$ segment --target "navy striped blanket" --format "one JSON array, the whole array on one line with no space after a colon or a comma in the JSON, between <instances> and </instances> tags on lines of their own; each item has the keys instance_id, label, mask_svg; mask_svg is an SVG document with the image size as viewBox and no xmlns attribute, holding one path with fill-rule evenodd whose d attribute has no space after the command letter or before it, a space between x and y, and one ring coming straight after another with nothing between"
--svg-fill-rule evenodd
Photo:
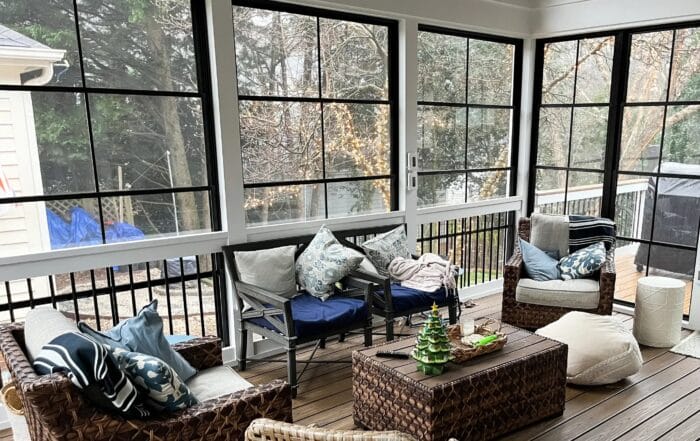
<instances>
[{"instance_id":1,"label":"navy striped blanket","mask_svg":"<svg viewBox=\"0 0 700 441\"><path fill-rule=\"evenodd\" d=\"M601 241L605 244L606 250L610 250L614 247L616 234L614 221L606 218L576 215L569 215L569 254Z\"/></svg>"}]
</instances>

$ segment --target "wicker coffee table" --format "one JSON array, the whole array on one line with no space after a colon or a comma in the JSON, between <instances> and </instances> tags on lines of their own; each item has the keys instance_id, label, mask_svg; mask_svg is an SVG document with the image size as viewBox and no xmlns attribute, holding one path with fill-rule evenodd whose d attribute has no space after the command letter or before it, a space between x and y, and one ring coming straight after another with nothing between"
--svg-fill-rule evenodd
<instances>
[{"instance_id":1,"label":"wicker coffee table","mask_svg":"<svg viewBox=\"0 0 700 441\"><path fill-rule=\"evenodd\" d=\"M413 336L353 353L353 414L356 425L373 430L398 430L427 441L441 441L453 437L461 441L492 439L542 419L560 414L564 411L567 352L565 345L505 324L502 329L510 336L508 342L502 350L473 359L462 365L450 363L442 376L430 377L416 371L415 361L379 358L375 355L378 350L391 350L410 351L415 342Z\"/></svg>"}]
</instances>

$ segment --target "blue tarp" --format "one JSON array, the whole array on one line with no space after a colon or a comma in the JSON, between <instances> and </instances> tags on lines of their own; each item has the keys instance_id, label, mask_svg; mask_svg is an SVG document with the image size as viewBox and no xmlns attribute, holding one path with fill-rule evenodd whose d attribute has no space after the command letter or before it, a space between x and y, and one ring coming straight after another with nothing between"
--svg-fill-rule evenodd
<instances>
[{"instance_id":1,"label":"blue tarp","mask_svg":"<svg viewBox=\"0 0 700 441\"><path fill-rule=\"evenodd\" d=\"M54 249L100 244L102 243L101 232L99 222L90 214L81 207L76 207L71 210L71 221L68 223L50 209L46 209L51 248ZM136 227L127 223L117 222L106 226L105 236L108 243L136 240L144 238L144 233Z\"/></svg>"}]
</instances>

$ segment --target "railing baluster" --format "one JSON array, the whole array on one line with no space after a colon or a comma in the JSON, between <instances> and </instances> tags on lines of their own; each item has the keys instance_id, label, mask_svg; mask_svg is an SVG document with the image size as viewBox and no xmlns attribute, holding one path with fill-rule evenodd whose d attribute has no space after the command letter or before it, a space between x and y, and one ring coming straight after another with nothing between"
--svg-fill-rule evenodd
<instances>
[{"instance_id":1,"label":"railing baluster","mask_svg":"<svg viewBox=\"0 0 700 441\"><path fill-rule=\"evenodd\" d=\"M189 336L189 318L187 300L186 284L185 275L184 264L184 260L181 256L179 259L180 271L181 284L183 303L183 309L185 325L185 334Z\"/></svg>"},{"instance_id":2,"label":"railing baluster","mask_svg":"<svg viewBox=\"0 0 700 441\"><path fill-rule=\"evenodd\" d=\"M168 273L167 259L163 259L163 263L165 282L166 299L168 315L169 330L171 335L173 334L173 323L171 302L170 293L170 283Z\"/></svg>"},{"instance_id":3,"label":"railing baluster","mask_svg":"<svg viewBox=\"0 0 700 441\"><path fill-rule=\"evenodd\" d=\"M134 317L137 315L137 308L135 296L134 280L133 271L133 265L129 263L128 267L129 279L129 288L131 295L132 312Z\"/></svg>"},{"instance_id":4,"label":"railing baluster","mask_svg":"<svg viewBox=\"0 0 700 441\"><path fill-rule=\"evenodd\" d=\"M49 285L50 291L51 303L53 308L56 309L57 307L55 297L56 293L55 292L54 279L53 275L49 275L48 278Z\"/></svg>"},{"instance_id":5,"label":"railing baluster","mask_svg":"<svg viewBox=\"0 0 700 441\"><path fill-rule=\"evenodd\" d=\"M28 292L30 309L34 309L35 305L34 300L34 295L32 285L31 278L27 278L26 281Z\"/></svg>"},{"instance_id":6,"label":"railing baluster","mask_svg":"<svg viewBox=\"0 0 700 441\"><path fill-rule=\"evenodd\" d=\"M107 267L106 271L110 300L111 309L112 315L113 326L117 325L119 321L118 302L117 297L116 286L116 282L114 272L112 267Z\"/></svg>"},{"instance_id":7,"label":"railing baluster","mask_svg":"<svg viewBox=\"0 0 700 441\"><path fill-rule=\"evenodd\" d=\"M11 285L9 281L5 281L5 286L8 305L8 308L11 322L14 322L15 320L14 310L13 305L11 294L11 289L10 285Z\"/></svg>"},{"instance_id":8,"label":"railing baluster","mask_svg":"<svg viewBox=\"0 0 700 441\"><path fill-rule=\"evenodd\" d=\"M203 299L202 287L201 276L200 262L199 255L196 255L195 257L197 276L197 283L198 297L200 316L201 332L201 336L205 336L206 332L204 316Z\"/></svg>"},{"instance_id":9,"label":"railing baluster","mask_svg":"<svg viewBox=\"0 0 700 441\"><path fill-rule=\"evenodd\" d=\"M153 302L153 293L152 286L151 271L150 262L145 263L146 267L146 271L147 285L148 292L149 302Z\"/></svg>"},{"instance_id":10,"label":"railing baluster","mask_svg":"<svg viewBox=\"0 0 700 441\"><path fill-rule=\"evenodd\" d=\"M77 292L74 272L70 272L69 275L70 278L71 294L73 302L74 311L76 322L80 321L80 316L78 303L77 296Z\"/></svg>"},{"instance_id":11,"label":"railing baluster","mask_svg":"<svg viewBox=\"0 0 700 441\"><path fill-rule=\"evenodd\" d=\"M96 283L95 272L94 270L90 270L91 283L92 291L93 304L95 313L97 330L101 330L101 320L100 316L98 300L96 292Z\"/></svg>"}]
</instances>

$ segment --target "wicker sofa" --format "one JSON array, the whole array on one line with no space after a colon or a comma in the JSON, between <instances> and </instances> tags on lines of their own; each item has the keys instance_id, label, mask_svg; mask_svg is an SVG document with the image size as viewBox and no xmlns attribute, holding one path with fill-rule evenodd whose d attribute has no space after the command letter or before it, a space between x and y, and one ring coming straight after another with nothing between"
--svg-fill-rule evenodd
<instances>
[{"instance_id":1,"label":"wicker sofa","mask_svg":"<svg viewBox=\"0 0 700 441\"><path fill-rule=\"evenodd\" d=\"M33 440L42 441L93 440L97 441L144 440L192 441L197 440L243 440L246 428L255 418L266 417L292 422L291 387L283 381L277 380L265 385L250 388L214 399L205 401L181 412L142 420L128 420L102 412L91 405L63 373L38 376L32 367L26 355L23 324L17 323L0 328L0 348L24 406L29 432ZM220 339L212 337L204 337L172 345L194 368L203 369L222 365L222 352Z\"/></svg>"},{"instance_id":2,"label":"wicker sofa","mask_svg":"<svg viewBox=\"0 0 700 441\"><path fill-rule=\"evenodd\" d=\"M557 306L551 306L521 302L516 299L516 291L521 278L524 273L522 255L517 240L513 254L506 264L504 271L504 282L502 304L502 320L512 325L527 329L534 329L542 327L558 319L566 313L576 309ZM610 315L612 311L616 277L614 259L614 247L608 253L605 263L596 277L599 283L599 298L597 307L593 309L578 309L584 311L604 315ZM520 218L518 228L518 236L526 241L530 240L531 223L529 218Z\"/></svg>"}]
</instances>

